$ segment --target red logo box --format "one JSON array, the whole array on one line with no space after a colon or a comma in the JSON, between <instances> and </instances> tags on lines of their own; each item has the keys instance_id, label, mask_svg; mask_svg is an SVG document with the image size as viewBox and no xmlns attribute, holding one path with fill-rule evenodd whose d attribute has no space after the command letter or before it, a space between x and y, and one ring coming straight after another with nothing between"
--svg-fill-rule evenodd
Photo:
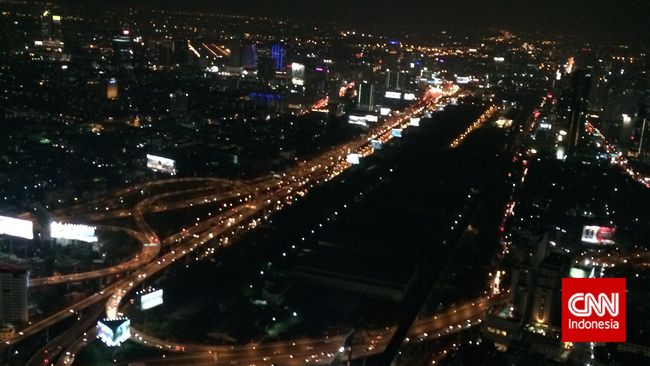
<instances>
[{"instance_id":1,"label":"red logo box","mask_svg":"<svg viewBox=\"0 0 650 366\"><path fill-rule=\"evenodd\" d=\"M562 278L562 342L626 342L626 278Z\"/></svg>"}]
</instances>

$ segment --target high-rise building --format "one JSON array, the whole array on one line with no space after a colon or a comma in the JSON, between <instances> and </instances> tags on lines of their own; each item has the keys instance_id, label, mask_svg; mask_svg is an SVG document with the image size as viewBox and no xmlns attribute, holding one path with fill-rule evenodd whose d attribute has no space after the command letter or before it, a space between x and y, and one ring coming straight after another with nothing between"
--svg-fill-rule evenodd
<instances>
[{"instance_id":1,"label":"high-rise building","mask_svg":"<svg viewBox=\"0 0 650 366\"><path fill-rule=\"evenodd\" d=\"M401 71L397 69L387 69L385 72L386 77L385 84L385 88L388 90L401 90L403 85L403 80L401 77Z\"/></svg>"},{"instance_id":2,"label":"high-rise building","mask_svg":"<svg viewBox=\"0 0 650 366\"><path fill-rule=\"evenodd\" d=\"M62 43L63 36L61 30L61 16L52 14L49 10L45 10L41 16L41 33L43 44L49 43L58 47L63 47L63 41Z\"/></svg>"},{"instance_id":3,"label":"high-rise building","mask_svg":"<svg viewBox=\"0 0 650 366\"><path fill-rule=\"evenodd\" d=\"M362 111L370 111L374 110L375 100L375 87L374 83L363 81L358 84L357 104L357 108Z\"/></svg>"},{"instance_id":4,"label":"high-rise building","mask_svg":"<svg viewBox=\"0 0 650 366\"><path fill-rule=\"evenodd\" d=\"M530 310L529 319L529 324L536 324L559 327L560 326L561 302L561 278L565 276L568 272L569 262L568 258L555 254L551 254L542 261L534 279L535 283L532 294L532 302Z\"/></svg>"},{"instance_id":5,"label":"high-rise building","mask_svg":"<svg viewBox=\"0 0 650 366\"><path fill-rule=\"evenodd\" d=\"M257 49L255 43L249 40L241 40L243 41L231 43L230 50L230 65L234 67L239 67L245 69L257 69Z\"/></svg>"},{"instance_id":6,"label":"high-rise building","mask_svg":"<svg viewBox=\"0 0 650 366\"><path fill-rule=\"evenodd\" d=\"M636 143L634 147L636 151L632 152L640 159L646 161L650 161L650 100L648 104L641 107L638 113L633 137Z\"/></svg>"},{"instance_id":7,"label":"high-rise building","mask_svg":"<svg viewBox=\"0 0 650 366\"><path fill-rule=\"evenodd\" d=\"M569 154L573 151L578 144L580 137L583 133L586 120L587 109L589 106L589 92L591 89L591 73L587 70L582 69L574 72L571 76L571 85L569 101L569 107L567 111L566 110L569 124L568 145Z\"/></svg>"},{"instance_id":8,"label":"high-rise building","mask_svg":"<svg viewBox=\"0 0 650 366\"><path fill-rule=\"evenodd\" d=\"M106 90L106 98L109 100L116 100L118 97L118 86L117 81L115 78L111 78L107 81Z\"/></svg>"},{"instance_id":9,"label":"high-rise building","mask_svg":"<svg viewBox=\"0 0 650 366\"><path fill-rule=\"evenodd\" d=\"M240 56L240 66L246 69L257 69L257 52L256 45L250 41L242 42L242 46Z\"/></svg>"},{"instance_id":10,"label":"high-rise building","mask_svg":"<svg viewBox=\"0 0 650 366\"><path fill-rule=\"evenodd\" d=\"M131 30L127 28L123 28L117 33L113 36L112 40L113 52L113 56L115 63L119 64L124 62L128 62L132 61L134 57L133 42Z\"/></svg>"},{"instance_id":11,"label":"high-rise building","mask_svg":"<svg viewBox=\"0 0 650 366\"><path fill-rule=\"evenodd\" d=\"M285 51L284 47L280 44L274 44L271 48L271 57L274 63L274 67L276 72L281 72L283 71L285 66L284 63L284 59Z\"/></svg>"},{"instance_id":12,"label":"high-rise building","mask_svg":"<svg viewBox=\"0 0 650 366\"><path fill-rule=\"evenodd\" d=\"M27 269L19 266L8 263L0 263L0 294L0 322L17 323L28 322L27 298L27 294L29 273Z\"/></svg>"},{"instance_id":13,"label":"high-rise building","mask_svg":"<svg viewBox=\"0 0 650 366\"><path fill-rule=\"evenodd\" d=\"M188 93L184 92L179 89L174 92L175 93L170 93L170 113L174 116L180 117L186 115L188 110Z\"/></svg>"},{"instance_id":14,"label":"high-rise building","mask_svg":"<svg viewBox=\"0 0 650 366\"><path fill-rule=\"evenodd\" d=\"M586 121L587 110L589 105L589 98L591 86L591 74L589 70L581 69L573 72L570 76L570 82L567 88L563 91L559 106L558 115L564 127L568 132L566 139L566 145L567 152L571 154L575 152L575 149L584 131L584 125Z\"/></svg>"},{"instance_id":15,"label":"high-rise building","mask_svg":"<svg viewBox=\"0 0 650 366\"><path fill-rule=\"evenodd\" d=\"M69 59L69 55L63 54L64 45L61 26L61 16L52 14L49 10L45 10L41 17L41 33L34 42L34 52L42 57L54 60L65 60Z\"/></svg>"}]
</instances>

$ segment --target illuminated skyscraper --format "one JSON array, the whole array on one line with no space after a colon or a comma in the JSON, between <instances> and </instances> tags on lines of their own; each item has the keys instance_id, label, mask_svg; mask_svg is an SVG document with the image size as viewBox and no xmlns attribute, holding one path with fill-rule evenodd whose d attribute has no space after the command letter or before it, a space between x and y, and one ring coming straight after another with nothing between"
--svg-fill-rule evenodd
<instances>
[{"instance_id":1,"label":"illuminated skyscraper","mask_svg":"<svg viewBox=\"0 0 650 366\"><path fill-rule=\"evenodd\" d=\"M591 74L589 70L580 69L571 73L571 83L569 88L565 93L564 101L563 103L564 107L560 114L567 125L568 132L567 141L567 149L569 153L573 153L579 141L580 137L584 132L584 125L586 121L587 110L588 108L591 85Z\"/></svg>"},{"instance_id":2,"label":"illuminated skyscraper","mask_svg":"<svg viewBox=\"0 0 650 366\"><path fill-rule=\"evenodd\" d=\"M118 97L118 88L117 81L115 78L111 78L107 81L106 92L106 98L109 100L116 100Z\"/></svg>"},{"instance_id":3,"label":"illuminated skyscraper","mask_svg":"<svg viewBox=\"0 0 650 366\"><path fill-rule=\"evenodd\" d=\"M271 55L273 62L274 60L275 71L280 72L284 70L284 57L285 51L284 47L280 44L274 44L271 49Z\"/></svg>"},{"instance_id":4,"label":"illuminated skyscraper","mask_svg":"<svg viewBox=\"0 0 650 366\"><path fill-rule=\"evenodd\" d=\"M116 63L129 62L133 60L134 53L133 48L133 41L132 37L131 30L127 28L123 28L112 38L113 54L113 58Z\"/></svg>"},{"instance_id":5,"label":"illuminated skyscraper","mask_svg":"<svg viewBox=\"0 0 650 366\"><path fill-rule=\"evenodd\" d=\"M47 41L62 45L61 16L52 14L49 10L45 10L41 17L42 40L44 43Z\"/></svg>"},{"instance_id":6,"label":"illuminated skyscraper","mask_svg":"<svg viewBox=\"0 0 650 366\"><path fill-rule=\"evenodd\" d=\"M357 106L359 110L364 111L371 111L374 109L375 99L375 85L366 81L362 81L358 85Z\"/></svg>"},{"instance_id":7,"label":"illuminated skyscraper","mask_svg":"<svg viewBox=\"0 0 650 366\"><path fill-rule=\"evenodd\" d=\"M34 52L45 59L60 60L65 60L69 59L69 56L63 54L64 44L62 40L61 21L61 16L52 14L48 9L41 16L41 33L34 42Z\"/></svg>"}]
</instances>

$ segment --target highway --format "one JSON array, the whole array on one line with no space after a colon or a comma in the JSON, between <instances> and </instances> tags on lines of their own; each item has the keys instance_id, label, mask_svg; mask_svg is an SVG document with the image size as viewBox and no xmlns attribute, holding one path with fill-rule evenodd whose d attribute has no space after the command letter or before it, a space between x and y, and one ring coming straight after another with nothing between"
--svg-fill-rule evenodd
<instances>
[{"instance_id":1,"label":"highway","mask_svg":"<svg viewBox=\"0 0 650 366\"><path fill-rule=\"evenodd\" d=\"M69 282L75 282L105 277L133 270L145 265L158 256L161 246L156 234L149 226L144 217L145 213L161 212L208 204L215 204L235 198L251 191L243 184L228 184L223 180L217 180L218 185L179 191L163 193L148 197L139 202L132 210L125 209L89 214L86 220L104 220L112 218L128 216L133 218L139 230L134 230L120 227L103 225L95 225L101 231L122 231L136 239L141 244L141 251L133 257L122 263L109 267L92 271L30 279L30 287L59 284ZM184 196L197 193L202 193L199 197L161 204L160 202L171 197ZM220 192L224 187L228 187L228 191ZM172 242L168 239L163 245ZM179 237L187 232L180 232Z\"/></svg>"},{"instance_id":2,"label":"highway","mask_svg":"<svg viewBox=\"0 0 650 366\"><path fill-rule=\"evenodd\" d=\"M235 364L278 365L329 364L338 353L347 335L341 334L320 338L308 338L277 342L231 346L212 346L174 343L154 338L132 328L132 340L141 344L180 354L179 356L166 355L164 361L182 364L196 364L200 362L207 365ZM459 305L439 314L417 320L412 326L404 343L429 341L450 335L481 323L481 318L490 307L503 301L502 297L485 297ZM352 358L357 359L382 353L396 327L389 327L357 331L352 339ZM162 364L162 359L157 362L147 360L147 364Z\"/></svg>"},{"instance_id":3,"label":"highway","mask_svg":"<svg viewBox=\"0 0 650 366\"><path fill-rule=\"evenodd\" d=\"M58 358L58 357L63 351L68 344L69 334L77 334L92 326L96 323L96 319L101 315L102 311L100 304L95 304L95 305L86 310L84 313L79 315L80 321L77 322L63 333L49 342L38 351L32 355L26 364L26 366L36 366L53 363L52 361Z\"/></svg>"},{"instance_id":4,"label":"highway","mask_svg":"<svg viewBox=\"0 0 650 366\"><path fill-rule=\"evenodd\" d=\"M126 261L117 265L101 269L86 272L82 272L71 274L55 275L47 277L35 278L30 278L29 287L35 287L48 285L52 285L70 282L75 282L92 279L105 277L135 269L153 260L158 254L160 250L160 244L149 243L147 236L141 232L121 227L107 226L97 226L98 229L105 231L120 231L125 233L137 240L140 244L141 248L140 252L133 257Z\"/></svg>"},{"instance_id":5,"label":"highway","mask_svg":"<svg viewBox=\"0 0 650 366\"><path fill-rule=\"evenodd\" d=\"M611 157L610 163L615 166L617 166L634 181L640 184L646 188L650 188L650 176L647 176L633 169L629 162L617 148L614 144L609 143L606 138L599 129L594 126L589 122L585 124L587 132L599 141L599 146L604 152L608 153Z\"/></svg>"},{"instance_id":6,"label":"highway","mask_svg":"<svg viewBox=\"0 0 650 366\"><path fill-rule=\"evenodd\" d=\"M105 212L100 213L89 212L80 206L75 207L67 219L83 212L95 219L114 217L132 216L139 231L135 234L143 246L143 251L131 260L111 268L74 275L57 276L34 280L35 286L96 278L121 272L129 272L126 276L94 294L21 330L15 338L5 341L3 347L15 344L101 301L106 301L105 309L107 318L120 315L119 307L124 296L139 284L200 247L218 238L219 246L231 245L228 235L236 231L255 227L262 217L281 209L298 197L306 194L311 187L327 182L351 166L345 159L350 152L371 153L370 140L378 138L389 139L392 128L406 128L411 117L419 115L443 96L439 95L434 98L418 102L402 112L371 128L358 138L338 146L308 161L301 162L278 177L272 175L254 180L253 184L226 182L221 179L202 179L182 178L142 184L122 190L103 201L94 201L91 205L106 207ZM198 225L175 235L173 240L165 240L169 244L177 242L167 254L159 256L161 243L156 233L144 219L144 213L150 212L158 201L201 191L204 187L158 194L141 200L130 210L124 208L122 196L141 193L143 189L187 182L236 186L228 197L247 197L240 200L240 205L229 208L221 214ZM206 195L164 204L159 210L164 211L208 202L221 195L205 188ZM81 334L67 331L64 343L72 344ZM190 237L185 243L181 240Z\"/></svg>"}]
</instances>

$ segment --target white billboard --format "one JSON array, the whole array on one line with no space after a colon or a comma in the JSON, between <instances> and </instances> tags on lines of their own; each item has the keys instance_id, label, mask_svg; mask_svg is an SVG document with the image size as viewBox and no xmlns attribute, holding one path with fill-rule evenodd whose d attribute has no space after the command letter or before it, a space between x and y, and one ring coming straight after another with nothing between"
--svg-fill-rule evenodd
<instances>
[{"instance_id":1,"label":"white billboard","mask_svg":"<svg viewBox=\"0 0 650 366\"><path fill-rule=\"evenodd\" d=\"M83 241L91 243L99 241L96 235L96 227L92 226L75 224L64 223L60 223L55 221L51 223L50 228L51 237L54 238Z\"/></svg>"},{"instance_id":2,"label":"white billboard","mask_svg":"<svg viewBox=\"0 0 650 366\"><path fill-rule=\"evenodd\" d=\"M371 122L378 122L378 116L374 115L371 115L369 114L365 116L366 121Z\"/></svg>"},{"instance_id":3,"label":"white billboard","mask_svg":"<svg viewBox=\"0 0 650 366\"><path fill-rule=\"evenodd\" d=\"M153 170L158 171L169 173L173 175L176 173L175 161L171 159L154 155L147 154L147 167Z\"/></svg>"},{"instance_id":4,"label":"white billboard","mask_svg":"<svg viewBox=\"0 0 650 366\"><path fill-rule=\"evenodd\" d=\"M141 310L145 310L150 309L163 304L163 291L164 290L160 289L155 291L144 294L140 297L140 302Z\"/></svg>"},{"instance_id":5,"label":"white billboard","mask_svg":"<svg viewBox=\"0 0 650 366\"><path fill-rule=\"evenodd\" d=\"M571 267L570 270L569 277L574 278L593 278L595 273L594 269L596 268L592 267L590 269L577 267Z\"/></svg>"},{"instance_id":6,"label":"white billboard","mask_svg":"<svg viewBox=\"0 0 650 366\"><path fill-rule=\"evenodd\" d=\"M347 155L346 161L351 164L356 165L360 163L360 161L361 155L356 153L352 153Z\"/></svg>"},{"instance_id":7,"label":"white billboard","mask_svg":"<svg viewBox=\"0 0 650 366\"><path fill-rule=\"evenodd\" d=\"M3 216L0 216L0 234L1 234L28 239L34 239L33 230L33 225L32 221Z\"/></svg>"},{"instance_id":8,"label":"white billboard","mask_svg":"<svg viewBox=\"0 0 650 366\"><path fill-rule=\"evenodd\" d=\"M409 124L410 126L419 127L420 125L421 118L415 117L411 117L409 121Z\"/></svg>"},{"instance_id":9,"label":"white billboard","mask_svg":"<svg viewBox=\"0 0 650 366\"><path fill-rule=\"evenodd\" d=\"M581 242L589 244L611 245L615 244L614 236L615 234L615 228L608 227L594 226L584 226L582 232Z\"/></svg>"},{"instance_id":10,"label":"white billboard","mask_svg":"<svg viewBox=\"0 0 650 366\"><path fill-rule=\"evenodd\" d=\"M385 98L394 99L401 99L402 97L402 96L401 92L387 91L385 93Z\"/></svg>"},{"instance_id":11,"label":"white billboard","mask_svg":"<svg viewBox=\"0 0 650 366\"><path fill-rule=\"evenodd\" d=\"M362 116L354 115L350 115L348 118L348 123L353 124L364 126L368 126L368 122L378 122L378 116L369 114L367 115Z\"/></svg>"},{"instance_id":12,"label":"white billboard","mask_svg":"<svg viewBox=\"0 0 650 366\"><path fill-rule=\"evenodd\" d=\"M366 125L367 127L367 121L365 117L366 116L362 116L350 115L348 118L348 122L351 124L360 125L365 127Z\"/></svg>"},{"instance_id":13,"label":"white billboard","mask_svg":"<svg viewBox=\"0 0 650 366\"><path fill-rule=\"evenodd\" d=\"M119 345L130 338L130 320L127 318L117 318L115 319L105 319L97 321L97 338L98 338L109 347L121 346Z\"/></svg>"},{"instance_id":14,"label":"white billboard","mask_svg":"<svg viewBox=\"0 0 650 366\"><path fill-rule=\"evenodd\" d=\"M382 107L381 109L380 107L380 115L383 116L387 116L391 113L391 109L390 108L386 108Z\"/></svg>"},{"instance_id":15,"label":"white billboard","mask_svg":"<svg viewBox=\"0 0 650 366\"><path fill-rule=\"evenodd\" d=\"M403 99L408 101L412 101L417 99L417 96L413 93L404 93Z\"/></svg>"}]
</instances>

